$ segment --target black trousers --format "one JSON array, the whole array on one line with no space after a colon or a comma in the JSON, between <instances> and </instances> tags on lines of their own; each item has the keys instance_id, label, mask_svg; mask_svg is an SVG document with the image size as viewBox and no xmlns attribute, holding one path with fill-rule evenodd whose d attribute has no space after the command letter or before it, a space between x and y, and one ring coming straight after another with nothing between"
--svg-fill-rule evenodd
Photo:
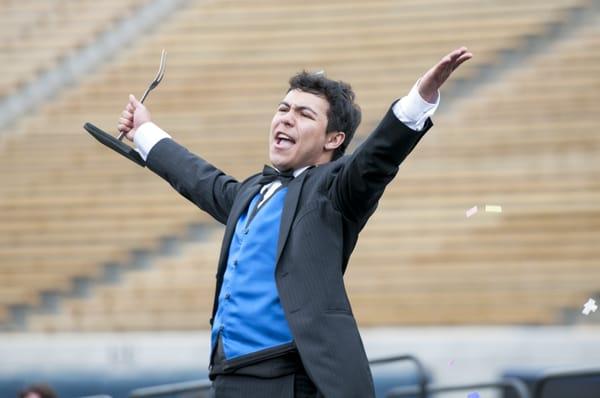
<instances>
[{"instance_id":1,"label":"black trousers","mask_svg":"<svg viewBox=\"0 0 600 398\"><path fill-rule=\"evenodd\" d=\"M265 361L253 369L247 368L236 374L217 374L212 384L210 397L215 398L323 398L310 378L299 360L295 360L293 366L289 366L282 357L277 360ZM221 339L219 335L213 359L217 364L225 359Z\"/></svg>"},{"instance_id":2,"label":"black trousers","mask_svg":"<svg viewBox=\"0 0 600 398\"><path fill-rule=\"evenodd\" d=\"M233 375L219 375L213 382L211 390L211 397L216 398L322 398L323 396L319 393L314 385L307 375L297 374L292 374L270 379L263 379L251 376Z\"/></svg>"}]
</instances>

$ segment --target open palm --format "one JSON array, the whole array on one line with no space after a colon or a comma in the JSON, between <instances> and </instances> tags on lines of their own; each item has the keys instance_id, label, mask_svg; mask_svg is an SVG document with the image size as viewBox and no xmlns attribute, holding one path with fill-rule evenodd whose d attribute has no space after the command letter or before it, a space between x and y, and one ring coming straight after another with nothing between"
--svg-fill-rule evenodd
<instances>
[{"instance_id":1,"label":"open palm","mask_svg":"<svg viewBox=\"0 0 600 398\"><path fill-rule=\"evenodd\" d=\"M445 56L434 66L426 72L421 79L419 86L419 93L427 102L434 103L437 99L437 93L439 89L456 69L463 63L473 57L473 55L466 47L462 47L451 52Z\"/></svg>"}]
</instances>

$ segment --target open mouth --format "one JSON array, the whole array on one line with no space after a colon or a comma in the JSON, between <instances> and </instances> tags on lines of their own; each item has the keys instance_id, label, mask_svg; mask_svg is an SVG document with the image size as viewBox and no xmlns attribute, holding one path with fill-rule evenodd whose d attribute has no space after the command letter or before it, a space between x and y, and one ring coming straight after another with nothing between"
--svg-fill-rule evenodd
<instances>
[{"instance_id":1,"label":"open mouth","mask_svg":"<svg viewBox=\"0 0 600 398\"><path fill-rule=\"evenodd\" d=\"M285 149L285 148L289 148L295 144L296 142L292 137L282 132L277 132L274 139L276 146L277 147Z\"/></svg>"}]
</instances>

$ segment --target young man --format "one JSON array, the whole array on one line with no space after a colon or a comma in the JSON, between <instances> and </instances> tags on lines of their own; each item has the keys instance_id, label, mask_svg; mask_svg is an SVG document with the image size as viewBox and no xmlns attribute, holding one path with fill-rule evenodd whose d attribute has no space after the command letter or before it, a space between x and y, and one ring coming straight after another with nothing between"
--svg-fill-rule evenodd
<instances>
[{"instance_id":1,"label":"young man","mask_svg":"<svg viewBox=\"0 0 600 398\"><path fill-rule=\"evenodd\" d=\"M169 135L152 123L149 111L132 96L119 121L119 128L136 146L150 169L166 180L180 193L226 226L218 268L212 319L210 374L216 398L239 397L374 397L374 388L368 362L344 287L343 274L360 232L373 212L386 186L397 173L399 165L432 125L430 118L439 103L438 89L458 66L473 56L465 48L460 48L447 55L421 78L406 97L394 103L377 128L351 156L342 156L360 121L361 115L349 85L327 79L321 74L301 73L291 78L289 89L272 119L269 137L269 157L274 169L266 166L262 172L239 182L174 142Z\"/></svg>"}]
</instances>

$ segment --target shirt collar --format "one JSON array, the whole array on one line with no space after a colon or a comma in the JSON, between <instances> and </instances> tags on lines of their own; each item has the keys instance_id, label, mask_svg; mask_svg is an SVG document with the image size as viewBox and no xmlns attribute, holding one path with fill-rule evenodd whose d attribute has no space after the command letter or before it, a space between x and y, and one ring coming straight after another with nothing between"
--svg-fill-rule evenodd
<instances>
[{"instance_id":1,"label":"shirt collar","mask_svg":"<svg viewBox=\"0 0 600 398\"><path fill-rule=\"evenodd\" d=\"M294 173L294 177L297 177L311 166L306 166L299 169L295 170L294 169L293 175Z\"/></svg>"},{"instance_id":2,"label":"shirt collar","mask_svg":"<svg viewBox=\"0 0 600 398\"><path fill-rule=\"evenodd\" d=\"M295 178L299 176L301 174L306 170L312 166L309 165L293 171L293 174ZM278 171L281 171L274 166L272 167Z\"/></svg>"}]
</instances>

